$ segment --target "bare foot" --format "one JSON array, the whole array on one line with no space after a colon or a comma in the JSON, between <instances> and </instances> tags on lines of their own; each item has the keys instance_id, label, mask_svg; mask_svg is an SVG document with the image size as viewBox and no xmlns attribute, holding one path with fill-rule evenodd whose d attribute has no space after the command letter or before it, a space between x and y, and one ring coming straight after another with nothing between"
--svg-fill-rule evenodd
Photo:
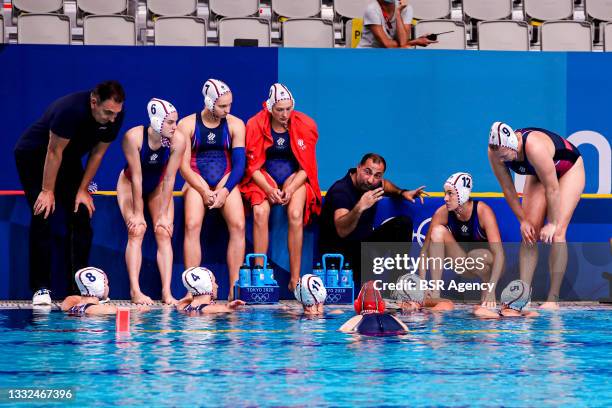
<instances>
[{"instance_id":1,"label":"bare foot","mask_svg":"<svg viewBox=\"0 0 612 408\"><path fill-rule=\"evenodd\" d=\"M152 299L148 296L147 296L142 293L139 293L132 295L131 298L132 303L136 304L140 304L151 305L154 303Z\"/></svg>"},{"instance_id":2,"label":"bare foot","mask_svg":"<svg viewBox=\"0 0 612 408\"><path fill-rule=\"evenodd\" d=\"M167 296L162 296L162 303L166 305L171 305L173 306L177 304L179 302L171 295L165 295Z\"/></svg>"},{"instance_id":3,"label":"bare foot","mask_svg":"<svg viewBox=\"0 0 612 408\"><path fill-rule=\"evenodd\" d=\"M543 303L539 306L540 309L547 310L558 310L559 308L559 306L557 302L548 301Z\"/></svg>"},{"instance_id":4,"label":"bare foot","mask_svg":"<svg viewBox=\"0 0 612 408\"><path fill-rule=\"evenodd\" d=\"M228 296L228 303L234 300L234 287L231 287Z\"/></svg>"}]
</instances>

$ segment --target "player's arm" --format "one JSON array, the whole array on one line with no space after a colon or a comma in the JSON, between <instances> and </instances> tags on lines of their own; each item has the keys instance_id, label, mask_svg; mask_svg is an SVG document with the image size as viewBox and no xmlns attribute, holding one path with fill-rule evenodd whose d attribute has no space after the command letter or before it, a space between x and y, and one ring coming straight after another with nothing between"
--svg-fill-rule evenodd
<instances>
[{"instance_id":1,"label":"player's arm","mask_svg":"<svg viewBox=\"0 0 612 408\"><path fill-rule=\"evenodd\" d=\"M68 311L70 308L79 303L81 296L76 295L72 295L67 297L63 300L63 301L60 306L61 311Z\"/></svg>"},{"instance_id":2,"label":"player's arm","mask_svg":"<svg viewBox=\"0 0 612 408\"><path fill-rule=\"evenodd\" d=\"M169 159L162 181L162 204L160 210L161 214L168 214L168 209L169 209L175 184L176 174L185 154L186 145L185 136L177 129L173 135Z\"/></svg>"},{"instance_id":3,"label":"player's arm","mask_svg":"<svg viewBox=\"0 0 612 408\"><path fill-rule=\"evenodd\" d=\"M34 215L42 214L45 219L54 212L55 206L55 195L54 195L57 176L62 161L63 151L69 143L69 139L61 137L50 131L50 137L46 155L43 173L43 180L40 192L34 205L33 210Z\"/></svg>"},{"instance_id":4,"label":"player's arm","mask_svg":"<svg viewBox=\"0 0 612 408\"><path fill-rule=\"evenodd\" d=\"M501 161L495 157L495 156L489 147L488 152L488 156L491 167L502 189L505 199L520 223L524 221L525 216L515 189L514 183L509 171Z\"/></svg>"},{"instance_id":5,"label":"player's arm","mask_svg":"<svg viewBox=\"0 0 612 408\"><path fill-rule=\"evenodd\" d=\"M142 172L140 158L141 143L148 143L144 140L140 141L139 136L143 134L142 129L139 125L127 131L122 141L122 149L127 162L131 177L132 203L132 216L141 220L138 224L144 223L144 207L142 193ZM128 224L131 224L128 219Z\"/></svg>"},{"instance_id":6,"label":"player's arm","mask_svg":"<svg viewBox=\"0 0 612 408\"><path fill-rule=\"evenodd\" d=\"M340 332L349 333L354 332L357 325L361 320L364 317L361 315L356 315L351 318L346 322L338 329Z\"/></svg>"},{"instance_id":7,"label":"player's arm","mask_svg":"<svg viewBox=\"0 0 612 408\"><path fill-rule=\"evenodd\" d=\"M448 221L448 211L445 206L442 206L437 209L432 217L424 242L419 255L419 259L425 259L428 255L429 246L431 242L431 233L434 227L440 225L447 225ZM424 280L426 277L427 270L425 266L425 262L419 262L419 277Z\"/></svg>"},{"instance_id":8,"label":"player's arm","mask_svg":"<svg viewBox=\"0 0 612 408\"><path fill-rule=\"evenodd\" d=\"M203 197L205 204L208 203L208 199L211 194L210 188L204 179L193 170L190 165L192 152L188 145L194 132L195 126L195 115L190 115L190 116L180 121L176 131L179 132L185 137L186 146L180 166L180 171L182 176L189 185L197 191Z\"/></svg>"},{"instance_id":9,"label":"player's arm","mask_svg":"<svg viewBox=\"0 0 612 408\"><path fill-rule=\"evenodd\" d=\"M383 45L384 48L397 48L401 45L394 39L390 39L386 34L382 26L382 25L373 24L368 26L369 27L374 36L379 43Z\"/></svg>"}]
</instances>

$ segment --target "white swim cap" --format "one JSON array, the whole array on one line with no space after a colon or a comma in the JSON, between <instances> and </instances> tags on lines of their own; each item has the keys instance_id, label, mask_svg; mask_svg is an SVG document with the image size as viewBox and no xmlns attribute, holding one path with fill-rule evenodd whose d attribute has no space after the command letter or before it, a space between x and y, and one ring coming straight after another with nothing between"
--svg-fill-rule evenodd
<instances>
[{"instance_id":1,"label":"white swim cap","mask_svg":"<svg viewBox=\"0 0 612 408\"><path fill-rule=\"evenodd\" d=\"M408 273L399 277L396 283L396 289L392 293L392 297L397 300L403 302L415 302L421 304L424 302L425 293L420 287L421 278L416 274Z\"/></svg>"},{"instance_id":2,"label":"white swim cap","mask_svg":"<svg viewBox=\"0 0 612 408\"><path fill-rule=\"evenodd\" d=\"M455 190L458 198L458 205L460 206L464 204L469 201L470 196L473 186L473 181L472 177L469 173L463 172L459 172L452 175L445 181L444 186L448 185Z\"/></svg>"},{"instance_id":3,"label":"white swim cap","mask_svg":"<svg viewBox=\"0 0 612 408\"><path fill-rule=\"evenodd\" d=\"M208 79L205 83L203 87L202 91L204 98L205 103L205 107L209 109L210 112L214 114L214 107L217 101L221 96L231 92L231 91L228 85L221 81L216 79Z\"/></svg>"},{"instance_id":4,"label":"white swim cap","mask_svg":"<svg viewBox=\"0 0 612 408\"><path fill-rule=\"evenodd\" d=\"M278 102L284 100L291 100L293 103L293 107L295 107L295 101L291 93L285 85L279 83L275 83L270 87L269 96L266 102L266 106L269 112L271 112L274 105Z\"/></svg>"},{"instance_id":5,"label":"white swim cap","mask_svg":"<svg viewBox=\"0 0 612 408\"><path fill-rule=\"evenodd\" d=\"M324 303L327 296L327 291L322 281L318 276L311 274L305 274L298 282L294 290L294 295L297 300L305 306L311 306Z\"/></svg>"},{"instance_id":6,"label":"white swim cap","mask_svg":"<svg viewBox=\"0 0 612 408\"><path fill-rule=\"evenodd\" d=\"M151 126L156 132L161 134L162 127L164 122L169 114L177 111L175 107L170 102L160 99L156 98L152 98L147 105L147 109L150 120Z\"/></svg>"},{"instance_id":7,"label":"white swim cap","mask_svg":"<svg viewBox=\"0 0 612 408\"><path fill-rule=\"evenodd\" d=\"M489 145L495 146L506 147L511 149L518 152L518 139L514 131L510 126L505 123L501 122L495 122L491 127L489 138Z\"/></svg>"},{"instance_id":8,"label":"white swim cap","mask_svg":"<svg viewBox=\"0 0 612 408\"><path fill-rule=\"evenodd\" d=\"M529 303L531 295L531 288L528 284L521 280L514 280L508 284L501 294L500 300L503 305L513 310L520 311Z\"/></svg>"},{"instance_id":9,"label":"white swim cap","mask_svg":"<svg viewBox=\"0 0 612 408\"><path fill-rule=\"evenodd\" d=\"M78 270L75 274L75 280L82 296L93 296L102 299L105 295L105 287L108 282L108 278L103 270L93 267L88 267Z\"/></svg>"},{"instance_id":10,"label":"white swim cap","mask_svg":"<svg viewBox=\"0 0 612 408\"><path fill-rule=\"evenodd\" d=\"M182 280L185 287L193 296L205 295L213 295L213 286L214 274L208 269L204 267L192 267L184 271L182 275Z\"/></svg>"}]
</instances>

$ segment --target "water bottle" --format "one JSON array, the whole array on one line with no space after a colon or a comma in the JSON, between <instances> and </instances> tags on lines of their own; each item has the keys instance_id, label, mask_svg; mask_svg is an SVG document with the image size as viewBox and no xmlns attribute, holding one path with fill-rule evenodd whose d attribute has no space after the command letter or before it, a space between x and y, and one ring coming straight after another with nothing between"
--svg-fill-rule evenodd
<instances>
[{"instance_id":1,"label":"water bottle","mask_svg":"<svg viewBox=\"0 0 612 408\"><path fill-rule=\"evenodd\" d=\"M268 263L264 269L264 285L275 285L276 281L274 279L274 275L273 270L270 266Z\"/></svg>"},{"instance_id":2,"label":"water bottle","mask_svg":"<svg viewBox=\"0 0 612 408\"><path fill-rule=\"evenodd\" d=\"M349 263L347 261L340 272L340 287L352 287L353 285L353 272L351 268Z\"/></svg>"},{"instance_id":3,"label":"water bottle","mask_svg":"<svg viewBox=\"0 0 612 408\"><path fill-rule=\"evenodd\" d=\"M264 277L264 271L262 266L260 265L255 265L252 270L251 273L251 286L263 286L265 278Z\"/></svg>"},{"instance_id":4,"label":"water bottle","mask_svg":"<svg viewBox=\"0 0 612 408\"><path fill-rule=\"evenodd\" d=\"M326 283L326 275L325 271L321 265L321 264L319 261L313 269L312 273L320 278L322 282Z\"/></svg>"},{"instance_id":5,"label":"water bottle","mask_svg":"<svg viewBox=\"0 0 612 408\"><path fill-rule=\"evenodd\" d=\"M240 287L244 287L251 286L251 271L250 267L246 264L243 264L240 269L239 272L239 283L238 283Z\"/></svg>"},{"instance_id":6,"label":"water bottle","mask_svg":"<svg viewBox=\"0 0 612 408\"><path fill-rule=\"evenodd\" d=\"M339 276L339 272L336 268L335 264L332 263L329 269L327 269L326 274L326 286L329 287L338 287Z\"/></svg>"}]
</instances>

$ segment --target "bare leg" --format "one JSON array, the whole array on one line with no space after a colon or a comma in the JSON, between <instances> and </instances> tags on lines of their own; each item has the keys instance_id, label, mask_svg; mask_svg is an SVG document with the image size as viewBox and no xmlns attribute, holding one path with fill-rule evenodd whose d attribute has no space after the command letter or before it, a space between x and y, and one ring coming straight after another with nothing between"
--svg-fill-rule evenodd
<instances>
[{"instance_id":1,"label":"bare leg","mask_svg":"<svg viewBox=\"0 0 612 408\"><path fill-rule=\"evenodd\" d=\"M196 267L201 265L201 249L200 236L205 210L201 196L195 189L188 187L184 193L185 219L184 254L184 260L185 268Z\"/></svg>"},{"instance_id":2,"label":"bare leg","mask_svg":"<svg viewBox=\"0 0 612 408\"><path fill-rule=\"evenodd\" d=\"M548 309L554 309L558 308L557 302L559 298L560 289L567 266L568 254L566 239L566 232L585 185L585 175L583 161L581 157L572 167L559 181L560 215L554 237L549 260L550 284L547 301L541 305L541 308Z\"/></svg>"},{"instance_id":3,"label":"bare leg","mask_svg":"<svg viewBox=\"0 0 612 408\"><path fill-rule=\"evenodd\" d=\"M128 240L125 254L125 258L130 284L130 295L133 303L144 304L152 304L153 302L151 298L142 293L139 284L139 277L142 261L142 243L146 229L145 225L139 225L128 232ZM125 222L132 216L133 206L131 183L121 171L117 185L117 197L120 210Z\"/></svg>"},{"instance_id":4,"label":"bare leg","mask_svg":"<svg viewBox=\"0 0 612 408\"><path fill-rule=\"evenodd\" d=\"M523 196L522 207L526 218L533 226L535 230L535 235L539 237L539 232L543 224L546 211L546 203L544 186L539 182L535 176L527 176ZM519 269L520 279L532 287L533 276L538 262L538 248L537 243L532 244L522 241L519 254Z\"/></svg>"},{"instance_id":5,"label":"bare leg","mask_svg":"<svg viewBox=\"0 0 612 408\"><path fill-rule=\"evenodd\" d=\"M288 219L288 244L290 263L290 281L288 287L290 291L294 290L300 278L301 260L303 241L303 220L306 197L306 189L303 184L292 196L288 205L287 211Z\"/></svg>"},{"instance_id":6,"label":"bare leg","mask_svg":"<svg viewBox=\"0 0 612 408\"><path fill-rule=\"evenodd\" d=\"M450 231L443 225L438 225L433 228L430 236L431 240L428 252L428 256L432 262L430 264L431 276L432 280L441 280L443 271L443 261L446 255L454 258L465 257L466 255L462 248L458 245ZM430 292L431 297L435 299L440 297L440 290L434 290Z\"/></svg>"},{"instance_id":7,"label":"bare leg","mask_svg":"<svg viewBox=\"0 0 612 408\"><path fill-rule=\"evenodd\" d=\"M483 260L484 267L480 268L476 267L466 270L464 276L468 278L475 277L480 278L483 283L490 283L492 267L494 260L494 256L490 250L482 248L483 249L475 249L470 251L467 255L468 258ZM493 302L495 301L494 293L495 289L494 286L491 290L494 296L490 297L491 293L487 290L483 290L481 294L481 302L485 302L488 299Z\"/></svg>"},{"instance_id":8,"label":"bare leg","mask_svg":"<svg viewBox=\"0 0 612 408\"><path fill-rule=\"evenodd\" d=\"M243 202L238 188L234 188L228 196L224 205L221 210L226 221L229 233L229 241L227 251L227 261L229 273L229 279L230 285L229 289L228 300L233 300L233 291L235 283L238 280L239 270L245 256L245 219Z\"/></svg>"},{"instance_id":9,"label":"bare leg","mask_svg":"<svg viewBox=\"0 0 612 408\"><path fill-rule=\"evenodd\" d=\"M157 262L161 280L162 288L162 302L166 304L173 305L178 301L172 296L171 287L173 256L171 237L166 230L162 228L158 228L155 232L155 236L157 244ZM160 209L162 205L161 190L161 184L152 194L148 204L150 212L152 216L153 224L153 229L160 215ZM171 199L168 211L170 219L172 222L174 218L174 209L173 200Z\"/></svg>"},{"instance_id":10,"label":"bare leg","mask_svg":"<svg viewBox=\"0 0 612 408\"><path fill-rule=\"evenodd\" d=\"M269 224L270 206L269 201L265 200L260 204L253 206L253 216L254 220L253 231L254 249L255 253L261 253L266 254L268 250L269 238L269 229L268 231ZM263 262L260 258L257 261L259 265Z\"/></svg>"}]
</instances>

